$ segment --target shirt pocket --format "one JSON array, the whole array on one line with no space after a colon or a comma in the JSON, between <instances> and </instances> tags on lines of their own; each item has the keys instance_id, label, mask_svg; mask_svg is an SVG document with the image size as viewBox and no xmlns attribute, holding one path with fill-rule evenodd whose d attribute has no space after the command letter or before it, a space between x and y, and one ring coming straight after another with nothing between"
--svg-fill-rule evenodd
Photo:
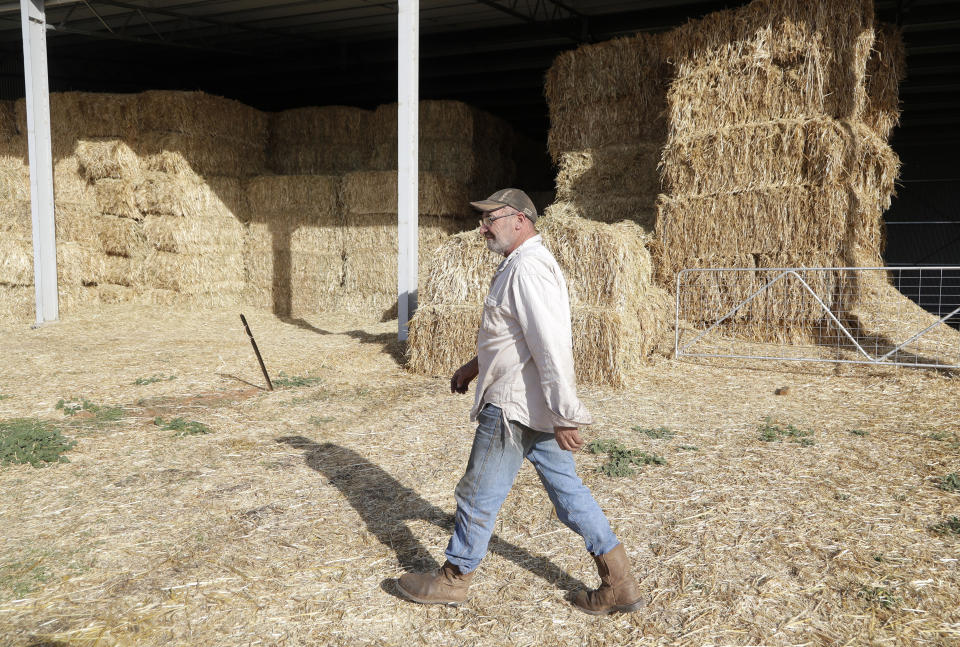
<instances>
[{"instance_id":1,"label":"shirt pocket","mask_svg":"<svg viewBox=\"0 0 960 647\"><path fill-rule=\"evenodd\" d=\"M484 301L483 313L481 323L481 328L483 332L489 335L495 335L500 334L505 330L506 326L502 307L497 302L494 298L487 296Z\"/></svg>"}]
</instances>

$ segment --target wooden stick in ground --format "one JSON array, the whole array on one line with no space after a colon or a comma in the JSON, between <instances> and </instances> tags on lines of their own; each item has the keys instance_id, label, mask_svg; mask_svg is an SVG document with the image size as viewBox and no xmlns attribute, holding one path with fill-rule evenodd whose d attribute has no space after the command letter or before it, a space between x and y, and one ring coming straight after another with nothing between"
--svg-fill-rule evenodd
<instances>
[{"instance_id":1,"label":"wooden stick in ground","mask_svg":"<svg viewBox=\"0 0 960 647\"><path fill-rule=\"evenodd\" d=\"M258 347L247 322L243 314L239 315L252 345L269 390L274 390L273 386L263 361Z\"/></svg>"}]
</instances>

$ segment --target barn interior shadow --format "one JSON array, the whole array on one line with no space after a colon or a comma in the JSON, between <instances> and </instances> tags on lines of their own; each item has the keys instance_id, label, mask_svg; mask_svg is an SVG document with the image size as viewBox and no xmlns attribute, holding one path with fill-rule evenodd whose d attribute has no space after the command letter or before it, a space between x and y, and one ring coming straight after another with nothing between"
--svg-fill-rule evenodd
<instances>
[{"instance_id":1,"label":"barn interior shadow","mask_svg":"<svg viewBox=\"0 0 960 647\"><path fill-rule=\"evenodd\" d=\"M395 552L400 566L407 572L433 570L439 568L438 564L409 528L407 521L427 521L449 532L453 530L453 516L422 498L417 492L403 485L383 469L352 450L332 443L317 443L301 436L278 437L276 441L303 450L307 465L328 479L344 496L361 517L368 530L383 544ZM549 559L533 555L526 550L494 535L490 543L490 551L527 570L564 591L571 592L585 587L584 583L570 575ZM385 580L382 587L393 595L393 580Z\"/></svg>"}]
</instances>

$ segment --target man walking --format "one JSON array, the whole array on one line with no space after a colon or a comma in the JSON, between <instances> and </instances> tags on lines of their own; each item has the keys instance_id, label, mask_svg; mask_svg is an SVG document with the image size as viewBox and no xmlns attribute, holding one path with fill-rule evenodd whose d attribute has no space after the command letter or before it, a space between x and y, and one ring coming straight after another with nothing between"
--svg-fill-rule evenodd
<instances>
[{"instance_id":1,"label":"man walking","mask_svg":"<svg viewBox=\"0 0 960 647\"><path fill-rule=\"evenodd\" d=\"M485 555L498 512L525 457L534 466L562 522L582 537L597 566L602 582L598 590L579 592L573 604L593 615L636 611L644 604L630 570L628 558L601 509L577 475L572 454L584 445L577 428L593 421L576 395L569 305L566 282L554 257L543 245L534 224L539 214L525 192L509 187L471 205L481 212L480 228L489 249L505 257L495 273L484 306L476 356L453 374L450 391L466 394L470 381L479 377L471 420L479 421L467 468L454 493L457 503L454 533L446 549L447 560L436 574L405 573L397 583L403 595L419 603L459 604L465 600L475 570Z\"/></svg>"}]
</instances>

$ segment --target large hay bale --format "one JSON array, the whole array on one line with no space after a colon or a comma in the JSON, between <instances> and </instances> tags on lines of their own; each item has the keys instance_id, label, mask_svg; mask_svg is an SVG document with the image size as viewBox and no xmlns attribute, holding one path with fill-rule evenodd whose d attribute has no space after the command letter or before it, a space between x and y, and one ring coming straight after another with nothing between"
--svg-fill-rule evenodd
<instances>
[{"instance_id":1,"label":"large hay bale","mask_svg":"<svg viewBox=\"0 0 960 647\"><path fill-rule=\"evenodd\" d=\"M675 133L753 121L821 115L842 119L854 119L862 110L866 96L864 83L867 60L873 40L873 0L851 0L844 2L793 0L756 0L745 7L717 12L686 24L670 34L676 67L668 93L670 133Z\"/></svg>"},{"instance_id":2,"label":"large hay bale","mask_svg":"<svg viewBox=\"0 0 960 647\"><path fill-rule=\"evenodd\" d=\"M50 92L50 120L52 149L55 158L72 155L79 140L93 138L112 138L132 142L138 131L138 116L137 95L81 92ZM27 124L25 98L16 101L16 120L20 134L25 137Z\"/></svg>"},{"instance_id":3,"label":"large hay bale","mask_svg":"<svg viewBox=\"0 0 960 647\"><path fill-rule=\"evenodd\" d=\"M269 121L268 165L271 170L284 174L317 174L342 173L369 168L373 147L371 135L372 111L347 106L324 106L293 109L271 114Z\"/></svg>"},{"instance_id":4,"label":"large hay bale","mask_svg":"<svg viewBox=\"0 0 960 647\"><path fill-rule=\"evenodd\" d=\"M553 253L567 279L574 339L574 357L578 379L585 382L622 385L626 374L639 363L645 361L654 347L660 346L670 316L671 302L668 294L652 284L650 258L645 248L646 234L634 223L607 225L549 210L537 223L544 243ZM410 323L410 369L431 374L449 373L476 353L476 332L490 279L501 257L489 252L477 229L449 237L437 251L422 292L422 305Z\"/></svg>"},{"instance_id":5,"label":"large hay bale","mask_svg":"<svg viewBox=\"0 0 960 647\"><path fill-rule=\"evenodd\" d=\"M550 115L549 150L555 161L559 161L561 153L651 141L661 141L665 136L666 85L670 74L671 42L661 35L643 34L585 46L560 54L554 61L547 73L545 89Z\"/></svg>"},{"instance_id":6,"label":"large hay bale","mask_svg":"<svg viewBox=\"0 0 960 647\"><path fill-rule=\"evenodd\" d=\"M136 96L141 132L146 133L175 133L208 137L252 145L263 151L266 147L267 127L267 114L237 101L196 91L166 91L156 90L144 92Z\"/></svg>"}]
</instances>

